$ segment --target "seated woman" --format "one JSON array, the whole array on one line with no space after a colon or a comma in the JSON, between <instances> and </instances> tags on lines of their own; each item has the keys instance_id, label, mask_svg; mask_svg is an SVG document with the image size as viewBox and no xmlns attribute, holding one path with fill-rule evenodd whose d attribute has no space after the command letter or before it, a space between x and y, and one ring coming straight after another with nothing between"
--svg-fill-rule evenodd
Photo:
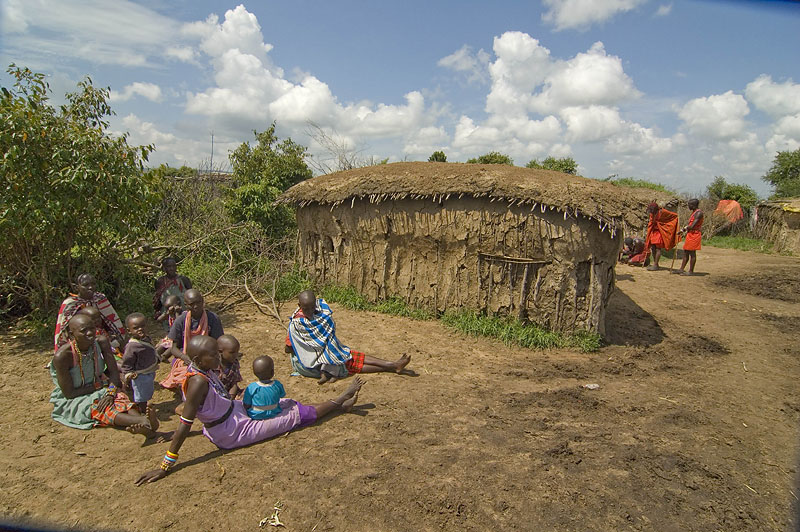
<instances>
[{"instance_id":1,"label":"seated woman","mask_svg":"<svg viewBox=\"0 0 800 532\"><path fill-rule=\"evenodd\" d=\"M220 449L230 449L249 445L290 431L296 428L314 423L318 419L337 410L348 412L356 402L358 393L363 383L357 376L346 391L336 399L313 405L304 405L290 399L280 399L281 412L274 417L258 420L249 417L241 401L231 399L214 371L221 364L217 341L209 336L195 336L188 342L187 353L192 361L183 386L185 405L170 447L163 460L160 468L143 474L136 480L137 485L156 481L166 476L177 460L180 448L190 431L195 418L204 423L203 434Z\"/></svg>"},{"instance_id":2,"label":"seated woman","mask_svg":"<svg viewBox=\"0 0 800 532\"><path fill-rule=\"evenodd\" d=\"M125 342L124 337L125 331L120 318L106 296L96 290L96 279L90 274L84 273L79 275L74 286L76 293L72 294L62 302L57 319L54 341L54 351L58 351L60 347L68 343L67 334L67 325L71 318L84 308L94 307L100 312L101 326L109 340L119 342L119 350L124 350Z\"/></svg>"},{"instance_id":3,"label":"seated woman","mask_svg":"<svg viewBox=\"0 0 800 532\"><path fill-rule=\"evenodd\" d=\"M81 429L90 429L96 426L109 426L126 427L129 432L144 435L149 438L157 436L158 421L154 410L148 408L145 415L140 414L125 394L120 391L121 387L120 377L116 363L107 340L98 342L95 336L95 327L91 318L84 314L77 314L67 323L67 343L61 346L54 356L50 369L55 388L51 394L50 401L54 406L52 415L53 419L69 427Z\"/></svg>"}]
</instances>

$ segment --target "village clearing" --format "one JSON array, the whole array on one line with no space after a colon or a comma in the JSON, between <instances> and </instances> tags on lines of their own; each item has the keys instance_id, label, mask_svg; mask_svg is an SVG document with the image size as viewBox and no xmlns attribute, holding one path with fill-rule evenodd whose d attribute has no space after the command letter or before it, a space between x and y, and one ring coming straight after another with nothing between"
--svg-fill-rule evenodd
<instances>
[{"instance_id":1,"label":"village clearing","mask_svg":"<svg viewBox=\"0 0 800 532\"><path fill-rule=\"evenodd\" d=\"M43 367L50 355L49 343L35 344L9 330L0 334L0 463L5 475L0 491L0 512L7 518L64 528L122 530L255 530L276 513L286 530L322 531L433 530L786 530L791 524L790 508L800 494L796 483L800 410L800 261L795 258L705 247L698 254L698 277L682 277L618 265L616 289L608 309L607 346L589 355L561 349L541 352L506 346L494 340L466 338L435 321L421 322L368 312L351 312L333 305L342 341L381 358L409 352L417 376L368 375L356 411L248 448L221 452L199 433L199 423L183 447L177 470L160 482L137 488L133 483L141 472L157 467L167 445L141 446L141 439L113 429L72 430L51 421L48 399L53 384ZM347 386L347 380L321 387L312 380L289 376L289 360L283 353L285 327L249 307L221 316L226 330L242 340L244 378L251 381L250 363L258 354L269 353L276 359L276 374L292 397L308 403L327 399ZM173 394L159 389L154 399L161 408L174 408ZM176 415L162 412L164 429L176 427ZM281 311L287 317L294 304L286 302Z\"/></svg>"}]
</instances>

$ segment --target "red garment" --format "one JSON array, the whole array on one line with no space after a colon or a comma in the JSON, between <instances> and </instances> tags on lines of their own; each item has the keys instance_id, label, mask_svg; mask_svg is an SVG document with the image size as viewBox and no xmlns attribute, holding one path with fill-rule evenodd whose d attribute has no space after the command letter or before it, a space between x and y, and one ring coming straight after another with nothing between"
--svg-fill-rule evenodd
<instances>
[{"instance_id":1,"label":"red garment","mask_svg":"<svg viewBox=\"0 0 800 532\"><path fill-rule=\"evenodd\" d=\"M691 230L687 232L683 249L686 251L692 251L701 249L701 229L704 219L705 218L701 218L695 227ZM695 210L692 214L687 225L687 226L691 226L699 210Z\"/></svg>"},{"instance_id":2,"label":"red garment","mask_svg":"<svg viewBox=\"0 0 800 532\"><path fill-rule=\"evenodd\" d=\"M662 208L655 214L651 214L649 220L645 247L649 250L651 245L668 250L674 248L677 242L678 226L678 214Z\"/></svg>"},{"instance_id":3,"label":"red garment","mask_svg":"<svg viewBox=\"0 0 800 532\"><path fill-rule=\"evenodd\" d=\"M735 200L720 200L716 208L713 213L714 215L723 216L731 223L734 223L742 219L744 216L743 210L740 204Z\"/></svg>"}]
</instances>

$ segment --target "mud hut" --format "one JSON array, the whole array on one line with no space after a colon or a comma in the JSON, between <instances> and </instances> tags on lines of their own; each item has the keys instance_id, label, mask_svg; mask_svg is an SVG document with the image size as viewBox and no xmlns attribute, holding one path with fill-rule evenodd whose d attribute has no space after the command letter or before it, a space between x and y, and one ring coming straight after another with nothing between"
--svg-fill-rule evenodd
<instances>
[{"instance_id":1,"label":"mud hut","mask_svg":"<svg viewBox=\"0 0 800 532\"><path fill-rule=\"evenodd\" d=\"M409 305L441 312L455 308L471 308L495 314L512 314L562 332L583 329L604 333L605 308L614 286L614 269L624 227L642 227L650 192L556 172L501 165L414 162L372 166L315 177L290 188L277 201L297 206L299 261L319 282L353 286L371 301L398 296Z\"/></svg>"},{"instance_id":2,"label":"mud hut","mask_svg":"<svg viewBox=\"0 0 800 532\"><path fill-rule=\"evenodd\" d=\"M754 231L757 235L774 243L776 251L786 251L796 255L800 255L800 197L782 200L763 202L756 206Z\"/></svg>"}]
</instances>

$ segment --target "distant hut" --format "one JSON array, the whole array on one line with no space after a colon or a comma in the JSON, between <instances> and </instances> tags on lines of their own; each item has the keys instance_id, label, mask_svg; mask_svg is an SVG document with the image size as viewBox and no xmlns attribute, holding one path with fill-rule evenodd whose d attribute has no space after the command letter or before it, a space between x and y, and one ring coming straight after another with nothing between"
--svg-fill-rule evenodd
<instances>
[{"instance_id":1,"label":"distant hut","mask_svg":"<svg viewBox=\"0 0 800 532\"><path fill-rule=\"evenodd\" d=\"M471 308L494 314L510 314L561 331L584 329L604 333L605 309L614 285L614 270L624 227L642 228L646 223L645 207L652 193L557 172L499 165L415 162L372 166L320 176L300 183L285 192L277 201L297 206L300 262L319 282L353 286L371 301L398 296L409 305L442 312L453 308Z\"/></svg>"},{"instance_id":2,"label":"distant hut","mask_svg":"<svg viewBox=\"0 0 800 532\"><path fill-rule=\"evenodd\" d=\"M800 197L764 202L757 205L755 209L755 221L754 232L760 237L773 242L776 251L789 252L796 255L800 254Z\"/></svg>"}]
</instances>

